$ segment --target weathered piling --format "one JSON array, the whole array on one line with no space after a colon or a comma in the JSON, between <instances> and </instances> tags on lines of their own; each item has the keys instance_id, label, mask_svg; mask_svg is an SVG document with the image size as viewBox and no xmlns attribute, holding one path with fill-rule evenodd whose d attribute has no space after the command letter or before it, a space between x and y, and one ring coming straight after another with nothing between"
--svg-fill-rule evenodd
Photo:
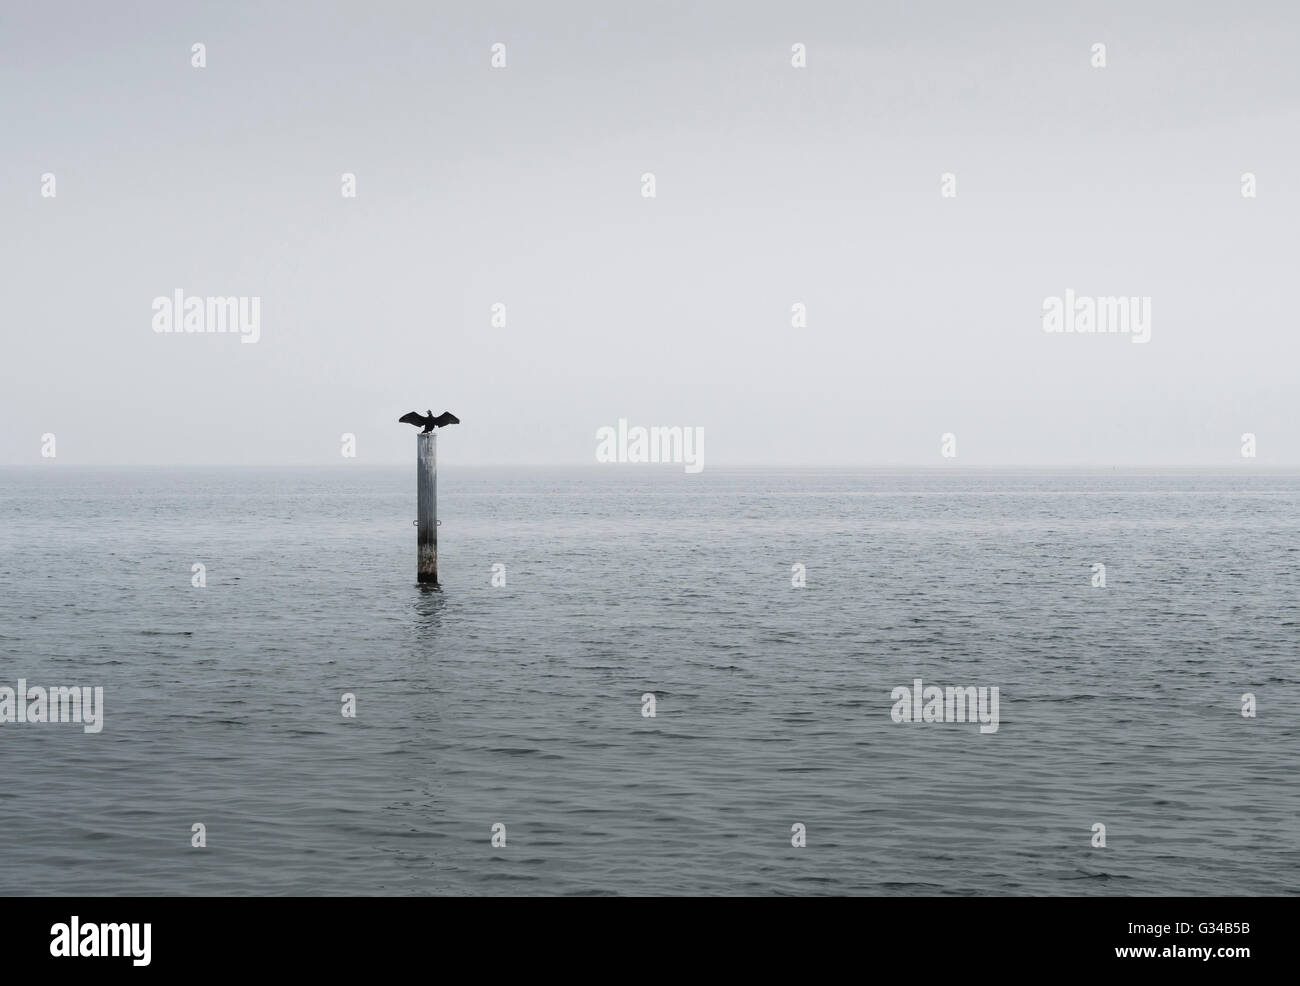
<instances>
[{"instance_id":1,"label":"weathered piling","mask_svg":"<svg viewBox=\"0 0 1300 986\"><path fill-rule=\"evenodd\" d=\"M437 560L437 489L436 431L417 434L417 583L438 585Z\"/></svg>"}]
</instances>

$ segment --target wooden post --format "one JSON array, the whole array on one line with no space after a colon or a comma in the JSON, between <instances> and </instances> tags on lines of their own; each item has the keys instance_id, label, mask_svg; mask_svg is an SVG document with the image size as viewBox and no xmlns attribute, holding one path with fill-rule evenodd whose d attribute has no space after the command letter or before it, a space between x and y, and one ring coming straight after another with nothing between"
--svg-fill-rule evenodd
<instances>
[{"instance_id":1,"label":"wooden post","mask_svg":"<svg viewBox=\"0 0 1300 986\"><path fill-rule=\"evenodd\" d=\"M438 585L437 564L437 485L436 432L417 434L417 521L418 525L417 546L417 583Z\"/></svg>"}]
</instances>

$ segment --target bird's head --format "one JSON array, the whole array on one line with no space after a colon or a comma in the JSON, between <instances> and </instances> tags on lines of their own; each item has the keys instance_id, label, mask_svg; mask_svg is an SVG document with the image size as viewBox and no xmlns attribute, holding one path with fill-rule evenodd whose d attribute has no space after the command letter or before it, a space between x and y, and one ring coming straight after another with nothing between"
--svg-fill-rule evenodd
<instances>
[{"instance_id":1,"label":"bird's head","mask_svg":"<svg viewBox=\"0 0 1300 986\"><path fill-rule=\"evenodd\" d=\"M433 416L431 409L426 409L426 416L432 418Z\"/></svg>"}]
</instances>

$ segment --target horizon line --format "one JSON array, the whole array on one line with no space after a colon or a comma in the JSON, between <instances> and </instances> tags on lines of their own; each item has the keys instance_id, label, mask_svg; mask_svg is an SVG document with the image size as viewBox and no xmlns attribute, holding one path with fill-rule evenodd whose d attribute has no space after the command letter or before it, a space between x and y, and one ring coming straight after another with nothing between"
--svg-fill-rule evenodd
<instances>
[{"instance_id":1,"label":"horizon line","mask_svg":"<svg viewBox=\"0 0 1300 986\"><path fill-rule=\"evenodd\" d=\"M1300 463L1252 463L1175 463L1153 464L1115 463L960 463L928 464L901 462L891 463L732 463L709 466L706 470L776 470L847 469L860 470L918 470L941 471L964 470L1239 470L1300 470ZM236 469L341 469L410 468L410 463L397 460L362 462L352 460L345 464L325 462L80 462L51 463L45 461L0 462L0 469L17 468L36 468L205 469L221 468ZM629 471L635 469L655 471L681 471L681 463L648 463L506 462L502 463L443 463L459 469L585 469L612 471Z\"/></svg>"}]
</instances>

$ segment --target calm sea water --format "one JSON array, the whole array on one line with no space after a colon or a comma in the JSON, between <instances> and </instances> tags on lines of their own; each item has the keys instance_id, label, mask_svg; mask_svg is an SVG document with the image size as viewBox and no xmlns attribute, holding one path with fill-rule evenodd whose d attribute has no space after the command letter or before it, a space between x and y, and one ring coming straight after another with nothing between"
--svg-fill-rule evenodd
<instances>
[{"instance_id":1,"label":"calm sea water","mask_svg":"<svg viewBox=\"0 0 1300 986\"><path fill-rule=\"evenodd\" d=\"M1300 670L1300 475L1293 473L783 472L617 468L550 472L443 468L440 478L441 591L415 586L414 470L98 470L51 467L0 470L0 685L102 685L106 727L97 735L70 724L0 724L0 894L1279 894L1300 892ZM1000 687L1000 728L891 721L891 690L919 676L927 683ZM206 825L207 849L190 847L193 823ZM341 716L342 693L357 695L357 718ZM1257 696L1258 718L1240 715L1245 692ZM791 587L793 564L807 566L807 588ZM807 826L807 848L791 847L793 824ZM1093 823L1106 825L1106 848L1091 847ZM193 564L206 566L207 588L191 587ZM657 695L657 716L641 715L645 692ZM1091 585L1095 562L1106 564L1106 588ZM491 846L493 824L505 825L506 847ZM506 586L492 586L492 566L505 565Z\"/></svg>"}]
</instances>

